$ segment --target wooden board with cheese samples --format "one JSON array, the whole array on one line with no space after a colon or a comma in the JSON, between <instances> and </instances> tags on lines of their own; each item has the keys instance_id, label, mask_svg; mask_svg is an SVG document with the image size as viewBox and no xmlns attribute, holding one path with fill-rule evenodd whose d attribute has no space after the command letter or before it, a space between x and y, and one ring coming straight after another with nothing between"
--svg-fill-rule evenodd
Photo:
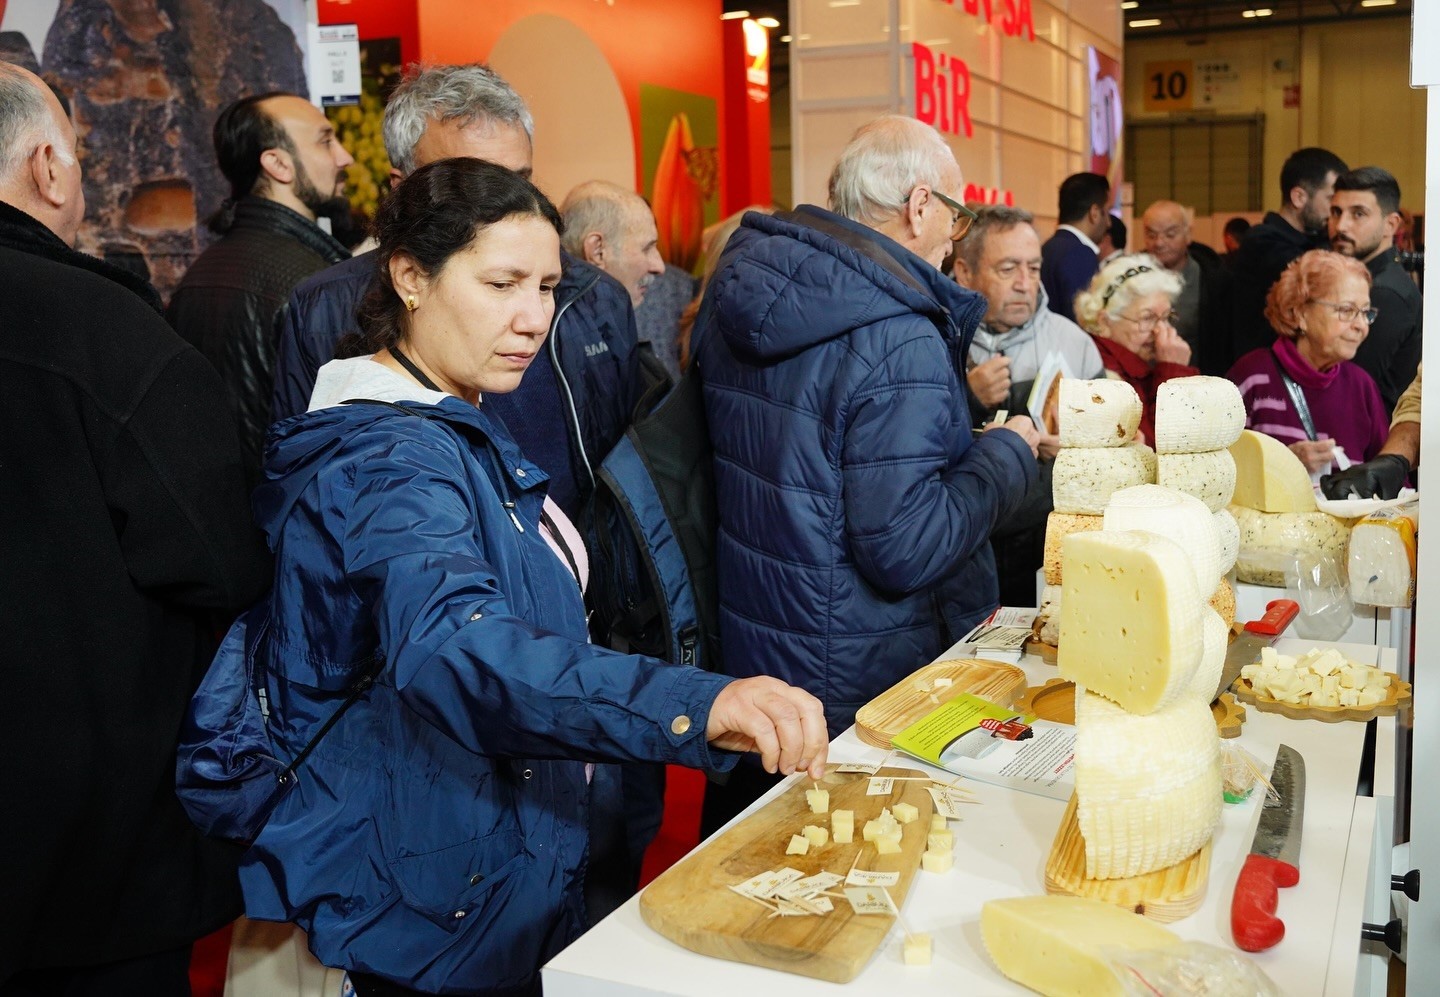
<instances>
[{"instance_id":1,"label":"wooden board with cheese samples","mask_svg":"<svg viewBox=\"0 0 1440 997\"><path fill-rule=\"evenodd\" d=\"M866 889L881 892L896 911L901 907L931 842L934 806L929 775L914 769L886 767L876 772L841 772L832 764L817 789L809 780L799 781L754 813L714 837L654 880L640 895L640 913L647 926L681 946L701 954L839 983L849 982L866 966L896 922L892 914L860 914L841 891L866 878L855 873L874 873L878 885ZM831 910L812 916L785 916L772 894L746 895L742 888L756 877L785 870L810 878L830 872L842 883L819 897ZM862 828L883 819L899 832L889 841L867 840ZM834 819L841 812L852 814L850 841L836 841ZM870 795L874 778L891 779L884 792ZM818 845L819 834L805 834L805 828L832 830ZM799 854L796 836L813 841Z\"/></svg>"},{"instance_id":2,"label":"wooden board with cheese samples","mask_svg":"<svg viewBox=\"0 0 1440 997\"><path fill-rule=\"evenodd\" d=\"M931 663L902 680L860 708L856 715L856 733L861 740L870 745L888 749L896 735L956 696L967 693L1003 706L1009 706L1025 688L1025 676L1022 670L1008 663L983 659L952 659Z\"/></svg>"},{"instance_id":3,"label":"wooden board with cheese samples","mask_svg":"<svg viewBox=\"0 0 1440 997\"><path fill-rule=\"evenodd\" d=\"M1277 713L1292 719L1311 719L1325 722L1366 721L1381 716L1392 716L1411 703L1411 685L1380 669L1348 661L1337 649L1315 650L1299 656L1280 655L1272 648L1263 648L1259 661L1243 667L1233 687L1236 697L1264 712Z\"/></svg>"}]
</instances>

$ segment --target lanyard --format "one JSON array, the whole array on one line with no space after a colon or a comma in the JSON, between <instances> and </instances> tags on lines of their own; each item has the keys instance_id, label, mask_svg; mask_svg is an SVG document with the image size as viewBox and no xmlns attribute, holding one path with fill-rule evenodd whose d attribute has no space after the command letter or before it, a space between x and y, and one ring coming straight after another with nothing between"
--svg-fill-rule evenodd
<instances>
[{"instance_id":1,"label":"lanyard","mask_svg":"<svg viewBox=\"0 0 1440 997\"><path fill-rule=\"evenodd\" d=\"M425 374L400 350L398 346L392 345L388 349L393 358L422 385L430 390L444 393L441 389Z\"/></svg>"},{"instance_id":2,"label":"lanyard","mask_svg":"<svg viewBox=\"0 0 1440 997\"><path fill-rule=\"evenodd\" d=\"M1272 348L1271 352L1281 378L1285 384L1293 405L1298 415L1309 440L1316 441L1318 437L1307 400L1300 386L1286 371Z\"/></svg>"}]
</instances>

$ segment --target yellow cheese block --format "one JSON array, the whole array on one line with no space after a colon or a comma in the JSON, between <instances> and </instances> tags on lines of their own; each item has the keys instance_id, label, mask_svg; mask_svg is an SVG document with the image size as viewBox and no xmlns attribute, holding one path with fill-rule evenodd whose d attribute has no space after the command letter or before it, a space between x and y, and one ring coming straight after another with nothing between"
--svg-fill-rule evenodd
<instances>
[{"instance_id":1,"label":"yellow cheese block","mask_svg":"<svg viewBox=\"0 0 1440 997\"><path fill-rule=\"evenodd\" d=\"M1174 701L1189 685L1202 658L1202 601L1189 558L1179 546L1168 538L1144 531L1072 533L1064 542L1060 632L1065 636L1058 649L1057 664L1062 677L1110 699L1132 713L1148 714Z\"/></svg>"},{"instance_id":2,"label":"yellow cheese block","mask_svg":"<svg viewBox=\"0 0 1440 997\"><path fill-rule=\"evenodd\" d=\"M1316 511L1317 507L1309 476L1302 462L1287 446L1272 437L1246 429L1229 449L1235 463L1235 480L1232 504L1271 513L1300 513Z\"/></svg>"},{"instance_id":3,"label":"yellow cheese block","mask_svg":"<svg viewBox=\"0 0 1440 997\"><path fill-rule=\"evenodd\" d=\"M1039 896L990 901L983 905L980 918L982 939L991 958L1005 976L1047 997L1124 997L1125 992L1102 953L1107 949L1143 950L1164 948L1179 944L1178 936L1145 917L1098 900L1063 896Z\"/></svg>"},{"instance_id":4,"label":"yellow cheese block","mask_svg":"<svg viewBox=\"0 0 1440 997\"><path fill-rule=\"evenodd\" d=\"M1099 530L1104 526L1104 515L1071 514L1051 512L1047 518L1044 546L1044 557L1043 566L1046 585L1060 585L1062 578L1061 562L1063 539L1072 533Z\"/></svg>"}]
</instances>

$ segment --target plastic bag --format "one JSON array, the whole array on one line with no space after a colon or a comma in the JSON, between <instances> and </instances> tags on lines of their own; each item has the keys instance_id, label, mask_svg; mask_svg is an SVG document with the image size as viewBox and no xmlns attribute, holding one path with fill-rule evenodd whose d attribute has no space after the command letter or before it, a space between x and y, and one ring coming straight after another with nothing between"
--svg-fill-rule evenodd
<instances>
[{"instance_id":1,"label":"plastic bag","mask_svg":"<svg viewBox=\"0 0 1440 997\"><path fill-rule=\"evenodd\" d=\"M1344 558L1327 552L1304 550L1291 555L1284 572L1287 595L1299 604L1300 612L1293 625L1293 635L1304 639L1334 641L1342 639L1354 622L1354 607Z\"/></svg>"},{"instance_id":2,"label":"plastic bag","mask_svg":"<svg viewBox=\"0 0 1440 997\"><path fill-rule=\"evenodd\" d=\"M1186 942L1162 949L1109 950L1104 953L1127 997L1283 997L1282 992L1254 962L1240 953L1198 942Z\"/></svg>"}]
</instances>

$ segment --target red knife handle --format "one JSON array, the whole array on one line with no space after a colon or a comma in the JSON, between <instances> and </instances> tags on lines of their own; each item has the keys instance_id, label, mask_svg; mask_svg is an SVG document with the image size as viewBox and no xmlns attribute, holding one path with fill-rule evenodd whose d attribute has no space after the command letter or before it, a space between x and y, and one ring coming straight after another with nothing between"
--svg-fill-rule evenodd
<instances>
[{"instance_id":1,"label":"red knife handle","mask_svg":"<svg viewBox=\"0 0 1440 997\"><path fill-rule=\"evenodd\" d=\"M1296 867L1276 859L1251 853L1246 859L1234 889L1231 916L1232 934L1238 947L1244 951L1257 952L1272 947L1283 939L1285 930L1283 922L1274 916L1278 906L1278 888L1297 885L1300 873Z\"/></svg>"},{"instance_id":2,"label":"red knife handle","mask_svg":"<svg viewBox=\"0 0 1440 997\"><path fill-rule=\"evenodd\" d=\"M1268 603L1265 614L1258 620L1247 622L1244 628L1247 632L1278 637L1298 615L1299 607L1296 601L1288 599L1276 599Z\"/></svg>"}]
</instances>

